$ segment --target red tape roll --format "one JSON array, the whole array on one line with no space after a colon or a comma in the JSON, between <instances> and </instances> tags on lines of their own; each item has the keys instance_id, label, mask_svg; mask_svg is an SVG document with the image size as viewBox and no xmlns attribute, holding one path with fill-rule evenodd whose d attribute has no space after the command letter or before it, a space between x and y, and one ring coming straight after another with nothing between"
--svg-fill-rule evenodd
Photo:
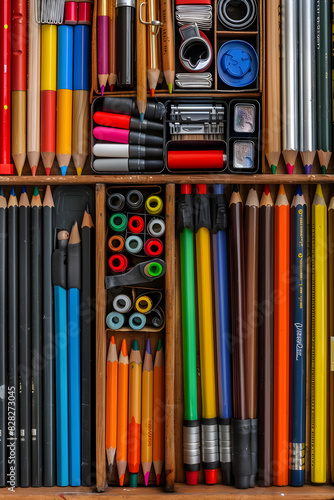
<instances>
[{"instance_id":1,"label":"red tape roll","mask_svg":"<svg viewBox=\"0 0 334 500\"><path fill-rule=\"evenodd\" d=\"M65 3L64 23L68 25L76 25L77 23L77 18L78 8L77 3L76 1L70 2L72 1L69 1Z\"/></svg>"},{"instance_id":2,"label":"red tape roll","mask_svg":"<svg viewBox=\"0 0 334 500\"><path fill-rule=\"evenodd\" d=\"M127 269L128 265L128 260L125 255L119 254L115 254L110 257L109 262L109 266L111 270L117 273L119 273L123 272Z\"/></svg>"},{"instance_id":3,"label":"red tape roll","mask_svg":"<svg viewBox=\"0 0 334 500\"><path fill-rule=\"evenodd\" d=\"M91 4L88 2L80 2L78 8L78 24L90 25L91 23Z\"/></svg>"},{"instance_id":4,"label":"red tape roll","mask_svg":"<svg viewBox=\"0 0 334 500\"><path fill-rule=\"evenodd\" d=\"M146 255L154 257L156 257L162 254L163 250L163 244L160 239L156 238L151 238L146 241L146 242L144 246L144 250L146 254Z\"/></svg>"},{"instance_id":5,"label":"red tape roll","mask_svg":"<svg viewBox=\"0 0 334 500\"><path fill-rule=\"evenodd\" d=\"M224 150L213 150L187 151L181 150L183 151L168 151L168 168L172 170L222 170L224 166Z\"/></svg>"},{"instance_id":6,"label":"red tape roll","mask_svg":"<svg viewBox=\"0 0 334 500\"><path fill-rule=\"evenodd\" d=\"M145 224L143 218L140 216L133 216L129 219L128 224L128 229L133 233L138 234L143 232L144 230Z\"/></svg>"}]
</instances>

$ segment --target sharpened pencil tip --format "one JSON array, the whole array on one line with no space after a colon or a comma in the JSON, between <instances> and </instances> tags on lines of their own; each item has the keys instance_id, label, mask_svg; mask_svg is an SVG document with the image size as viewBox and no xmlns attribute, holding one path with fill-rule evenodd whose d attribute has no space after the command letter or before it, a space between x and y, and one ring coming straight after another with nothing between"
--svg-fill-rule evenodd
<instances>
[{"instance_id":1,"label":"sharpened pencil tip","mask_svg":"<svg viewBox=\"0 0 334 500\"><path fill-rule=\"evenodd\" d=\"M323 197L323 194L321 184L317 184L316 190L316 194L317 194L321 197Z\"/></svg>"},{"instance_id":2,"label":"sharpened pencil tip","mask_svg":"<svg viewBox=\"0 0 334 500\"><path fill-rule=\"evenodd\" d=\"M86 209L87 214L90 214L89 204L87 202L86 206L85 211Z\"/></svg>"},{"instance_id":3,"label":"sharpened pencil tip","mask_svg":"<svg viewBox=\"0 0 334 500\"><path fill-rule=\"evenodd\" d=\"M124 485L124 476L126 475L122 474L119 479L119 485L122 486Z\"/></svg>"},{"instance_id":4,"label":"sharpened pencil tip","mask_svg":"<svg viewBox=\"0 0 334 500\"><path fill-rule=\"evenodd\" d=\"M295 194L296 195L302 196L303 193L302 192L301 185L297 185L296 189Z\"/></svg>"},{"instance_id":5,"label":"sharpened pencil tip","mask_svg":"<svg viewBox=\"0 0 334 500\"><path fill-rule=\"evenodd\" d=\"M158 487L160 484L160 474L156 474L156 481Z\"/></svg>"},{"instance_id":6,"label":"sharpened pencil tip","mask_svg":"<svg viewBox=\"0 0 334 500\"><path fill-rule=\"evenodd\" d=\"M47 176L50 176L51 170L51 168L50 167L46 167L45 170Z\"/></svg>"},{"instance_id":7,"label":"sharpened pencil tip","mask_svg":"<svg viewBox=\"0 0 334 500\"><path fill-rule=\"evenodd\" d=\"M32 176L36 176L37 167L35 164L32 168L31 166L31 170Z\"/></svg>"},{"instance_id":8,"label":"sharpened pencil tip","mask_svg":"<svg viewBox=\"0 0 334 500\"><path fill-rule=\"evenodd\" d=\"M235 184L233 186L233 192L237 192L235 193L239 192L238 186Z\"/></svg>"},{"instance_id":9,"label":"sharpened pencil tip","mask_svg":"<svg viewBox=\"0 0 334 500\"><path fill-rule=\"evenodd\" d=\"M160 351L162 347L162 343L161 339L159 339L158 344L157 351Z\"/></svg>"},{"instance_id":10,"label":"sharpened pencil tip","mask_svg":"<svg viewBox=\"0 0 334 500\"><path fill-rule=\"evenodd\" d=\"M321 167L321 172L322 174L326 174L327 173L327 169L323 164Z\"/></svg>"},{"instance_id":11,"label":"sharpened pencil tip","mask_svg":"<svg viewBox=\"0 0 334 500\"><path fill-rule=\"evenodd\" d=\"M111 338L111 343L115 345L115 339L113 335Z\"/></svg>"},{"instance_id":12,"label":"sharpened pencil tip","mask_svg":"<svg viewBox=\"0 0 334 500\"><path fill-rule=\"evenodd\" d=\"M151 96L153 99L155 92L155 91L152 87L150 90Z\"/></svg>"},{"instance_id":13,"label":"sharpened pencil tip","mask_svg":"<svg viewBox=\"0 0 334 500\"><path fill-rule=\"evenodd\" d=\"M22 193L25 193L26 191L26 190L25 186L22 186Z\"/></svg>"},{"instance_id":14,"label":"sharpened pencil tip","mask_svg":"<svg viewBox=\"0 0 334 500\"><path fill-rule=\"evenodd\" d=\"M11 190L11 195L15 197L15 191L13 186Z\"/></svg>"},{"instance_id":15,"label":"sharpened pencil tip","mask_svg":"<svg viewBox=\"0 0 334 500\"><path fill-rule=\"evenodd\" d=\"M269 186L267 183L264 187L264 191L265 195L269 195L270 191Z\"/></svg>"},{"instance_id":16,"label":"sharpened pencil tip","mask_svg":"<svg viewBox=\"0 0 334 500\"><path fill-rule=\"evenodd\" d=\"M76 170L78 176L81 176L82 174L82 168L78 167Z\"/></svg>"},{"instance_id":17,"label":"sharpened pencil tip","mask_svg":"<svg viewBox=\"0 0 334 500\"><path fill-rule=\"evenodd\" d=\"M148 486L150 472L148 472L150 471L146 472L145 477L145 486Z\"/></svg>"},{"instance_id":18,"label":"sharpened pencil tip","mask_svg":"<svg viewBox=\"0 0 334 500\"><path fill-rule=\"evenodd\" d=\"M61 172L61 173L64 177L65 176L67 171L67 167L66 166L62 166L61 168L60 166Z\"/></svg>"},{"instance_id":19,"label":"sharpened pencil tip","mask_svg":"<svg viewBox=\"0 0 334 500\"><path fill-rule=\"evenodd\" d=\"M104 91L105 87L103 84L101 87L101 95L103 96L104 95Z\"/></svg>"},{"instance_id":20,"label":"sharpened pencil tip","mask_svg":"<svg viewBox=\"0 0 334 500\"><path fill-rule=\"evenodd\" d=\"M140 113L140 122L143 123L144 119L144 113Z\"/></svg>"},{"instance_id":21,"label":"sharpened pencil tip","mask_svg":"<svg viewBox=\"0 0 334 500\"><path fill-rule=\"evenodd\" d=\"M273 164L271 166L272 174L275 175L277 170L277 166Z\"/></svg>"},{"instance_id":22,"label":"sharpened pencil tip","mask_svg":"<svg viewBox=\"0 0 334 500\"><path fill-rule=\"evenodd\" d=\"M286 167L287 167L288 174L291 175L293 174L294 166L294 165L289 164L291 163L287 163Z\"/></svg>"},{"instance_id":23,"label":"sharpened pencil tip","mask_svg":"<svg viewBox=\"0 0 334 500\"><path fill-rule=\"evenodd\" d=\"M306 175L310 175L311 173L311 171L312 165L305 165L305 171Z\"/></svg>"},{"instance_id":24,"label":"sharpened pencil tip","mask_svg":"<svg viewBox=\"0 0 334 500\"><path fill-rule=\"evenodd\" d=\"M114 85L112 83L110 86L110 92L113 92Z\"/></svg>"},{"instance_id":25,"label":"sharpened pencil tip","mask_svg":"<svg viewBox=\"0 0 334 500\"><path fill-rule=\"evenodd\" d=\"M151 354L151 350L150 341L151 340L147 339L146 352L149 354Z\"/></svg>"},{"instance_id":26,"label":"sharpened pencil tip","mask_svg":"<svg viewBox=\"0 0 334 500\"><path fill-rule=\"evenodd\" d=\"M169 84L168 85L168 90L170 94L172 93L173 89L173 84L171 83Z\"/></svg>"},{"instance_id":27,"label":"sharpened pencil tip","mask_svg":"<svg viewBox=\"0 0 334 500\"><path fill-rule=\"evenodd\" d=\"M133 342L132 347L133 350L139 350L138 340L137 342L136 338Z\"/></svg>"},{"instance_id":28,"label":"sharpened pencil tip","mask_svg":"<svg viewBox=\"0 0 334 500\"><path fill-rule=\"evenodd\" d=\"M39 194L38 188L39 187L35 186L33 194L33 196L37 197Z\"/></svg>"},{"instance_id":29,"label":"sharpened pencil tip","mask_svg":"<svg viewBox=\"0 0 334 500\"><path fill-rule=\"evenodd\" d=\"M0 196L4 196L3 186L1 184L0 189Z\"/></svg>"},{"instance_id":30,"label":"sharpened pencil tip","mask_svg":"<svg viewBox=\"0 0 334 500\"><path fill-rule=\"evenodd\" d=\"M282 184L279 186L278 195L284 195L285 193L285 189L283 184Z\"/></svg>"}]
</instances>

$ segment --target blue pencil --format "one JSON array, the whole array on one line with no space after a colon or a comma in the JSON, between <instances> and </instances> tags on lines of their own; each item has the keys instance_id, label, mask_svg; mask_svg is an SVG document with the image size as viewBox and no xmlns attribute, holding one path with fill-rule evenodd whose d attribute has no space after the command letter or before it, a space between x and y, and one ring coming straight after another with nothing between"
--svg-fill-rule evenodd
<instances>
[{"instance_id":1,"label":"blue pencil","mask_svg":"<svg viewBox=\"0 0 334 500\"><path fill-rule=\"evenodd\" d=\"M81 435L80 388L80 299L81 277L81 242L77 222L75 222L71 231L68 247L67 272L68 304L68 348L69 396L69 464L70 486L81 486Z\"/></svg>"},{"instance_id":2,"label":"blue pencil","mask_svg":"<svg viewBox=\"0 0 334 500\"><path fill-rule=\"evenodd\" d=\"M227 222L227 203L223 185L213 185L213 192L215 196L214 203L212 239L214 270L216 324L217 354L218 385L219 401L219 434L220 464L222 475L223 484L230 485L232 480L231 473L232 466L231 457L231 431L232 405L231 374L230 350L229 341L229 304L228 281L229 276L227 254L227 242L226 238Z\"/></svg>"},{"instance_id":3,"label":"blue pencil","mask_svg":"<svg viewBox=\"0 0 334 500\"><path fill-rule=\"evenodd\" d=\"M52 258L53 279L54 291L55 323L55 361L56 383L56 432L57 454L57 486L69 486L69 456L68 439L69 435L68 430L68 377L67 360L68 356L67 351L67 302L66 279L66 258L69 235L67 231L59 231L57 238L58 247L54 252Z\"/></svg>"},{"instance_id":4,"label":"blue pencil","mask_svg":"<svg viewBox=\"0 0 334 500\"><path fill-rule=\"evenodd\" d=\"M291 207L291 281L292 316L291 327L292 378L291 382L290 399L292 411L290 418L289 470L289 484L293 486L302 486L305 482L305 455L306 375L306 345L307 309L307 207L300 185L297 187Z\"/></svg>"}]
</instances>

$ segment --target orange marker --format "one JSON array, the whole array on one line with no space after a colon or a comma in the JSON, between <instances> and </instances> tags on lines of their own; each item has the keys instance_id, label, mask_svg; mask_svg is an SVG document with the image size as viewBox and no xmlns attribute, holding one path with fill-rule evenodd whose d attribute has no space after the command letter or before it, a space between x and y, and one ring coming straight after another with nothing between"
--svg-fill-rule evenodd
<instances>
[{"instance_id":1,"label":"orange marker","mask_svg":"<svg viewBox=\"0 0 334 500\"><path fill-rule=\"evenodd\" d=\"M158 346L155 358L154 369L154 382L153 405L153 464L156 476L157 485L160 485L160 479L164 461L165 422L165 414L164 410L165 406L165 385L164 362L164 357L161 344L161 340L159 340Z\"/></svg>"},{"instance_id":2,"label":"orange marker","mask_svg":"<svg viewBox=\"0 0 334 500\"><path fill-rule=\"evenodd\" d=\"M107 459L110 472L111 474L116 450L117 417L117 398L118 376L118 360L116 346L114 336L112 336L108 352L107 365L107 379L106 402L106 447Z\"/></svg>"},{"instance_id":3,"label":"orange marker","mask_svg":"<svg viewBox=\"0 0 334 500\"><path fill-rule=\"evenodd\" d=\"M288 463L289 429L289 314L289 289L290 261L289 257L290 239L290 208L283 184L278 191L275 207L275 287L275 294L274 301L275 305L274 316L274 422L273 445L273 484L279 486L288 485Z\"/></svg>"},{"instance_id":4,"label":"orange marker","mask_svg":"<svg viewBox=\"0 0 334 500\"><path fill-rule=\"evenodd\" d=\"M129 364L126 340L123 339L119 358L118 371L118 384L117 407L117 441L116 460L120 486L123 486L127 463L127 450L128 416L128 398L129 376Z\"/></svg>"},{"instance_id":5,"label":"orange marker","mask_svg":"<svg viewBox=\"0 0 334 500\"><path fill-rule=\"evenodd\" d=\"M134 339L130 356L129 377L129 412L128 447L128 464L130 475L130 487L137 487L137 480L140 464L140 442L141 420L141 394L142 372L142 361L137 340Z\"/></svg>"},{"instance_id":6,"label":"orange marker","mask_svg":"<svg viewBox=\"0 0 334 500\"><path fill-rule=\"evenodd\" d=\"M141 462L146 486L148 485L149 477L152 464L153 448L153 378L154 374L153 369L153 361L149 339L147 339L146 353L144 359L142 378L142 416L141 439Z\"/></svg>"}]
</instances>

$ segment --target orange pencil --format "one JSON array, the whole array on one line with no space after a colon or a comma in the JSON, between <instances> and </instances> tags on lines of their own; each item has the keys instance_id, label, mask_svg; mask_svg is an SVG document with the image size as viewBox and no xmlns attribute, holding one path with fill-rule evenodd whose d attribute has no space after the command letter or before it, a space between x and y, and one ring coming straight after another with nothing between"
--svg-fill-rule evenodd
<instances>
[{"instance_id":1,"label":"orange pencil","mask_svg":"<svg viewBox=\"0 0 334 500\"><path fill-rule=\"evenodd\" d=\"M153 464L156 476L157 485L160 485L160 479L164 461L165 422L165 418L164 409L165 405L164 401L165 397L165 390L164 357L161 342L161 340L159 340L158 346L155 358L154 369L154 382L153 405Z\"/></svg>"},{"instance_id":2,"label":"orange pencil","mask_svg":"<svg viewBox=\"0 0 334 500\"><path fill-rule=\"evenodd\" d=\"M115 340L113 335L112 336L108 352L107 365L107 378L106 401L106 447L107 459L110 472L111 473L115 456L116 448L117 420L117 397L118 375L118 360Z\"/></svg>"},{"instance_id":3,"label":"orange pencil","mask_svg":"<svg viewBox=\"0 0 334 500\"><path fill-rule=\"evenodd\" d=\"M153 361L149 339L147 339L147 343L143 366L142 381L142 415L141 438L141 462L146 486L148 485L149 477L152 464L153 442L153 379L154 375L153 366Z\"/></svg>"},{"instance_id":4,"label":"orange pencil","mask_svg":"<svg viewBox=\"0 0 334 500\"><path fill-rule=\"evenodd\" d=\"M141 420L141 394L142 372L142 360L137 340L133 340L132 349L130 355L129 378L129 413L128 444L128 464L130 475L130 487L137 487L137 480L140 464L140 442Z\"/></svg>"},{"instance_id":5,"label":"orange pencil","mask_svg":"<svg viewBox=\"0 0 334 500\"><path fill-rule=\"evenodd\" d=\"M275 206L275 288L274 300L275 304L274 317L274 424L273 447L273 484L279 486L288 485L288 454L289 432L289 317L289 300L290 286L289 282L290 266L289 252L290 244L290 207L283 185L280 185Z\"/></svg>"},{"instance_id":6,"label":"orange pencil","mask_svg":"<svg viewBox=\"0 0 334 500\"><path fill-rule=\"evenodd\" d=\"M123 339L119 357L118 372L118 384L117 407L117 441L116 460L120 486L123 486L127 463L127 444L128 422L128 403L129 361L126 340Z\"/></svg>"}]
</instances>

